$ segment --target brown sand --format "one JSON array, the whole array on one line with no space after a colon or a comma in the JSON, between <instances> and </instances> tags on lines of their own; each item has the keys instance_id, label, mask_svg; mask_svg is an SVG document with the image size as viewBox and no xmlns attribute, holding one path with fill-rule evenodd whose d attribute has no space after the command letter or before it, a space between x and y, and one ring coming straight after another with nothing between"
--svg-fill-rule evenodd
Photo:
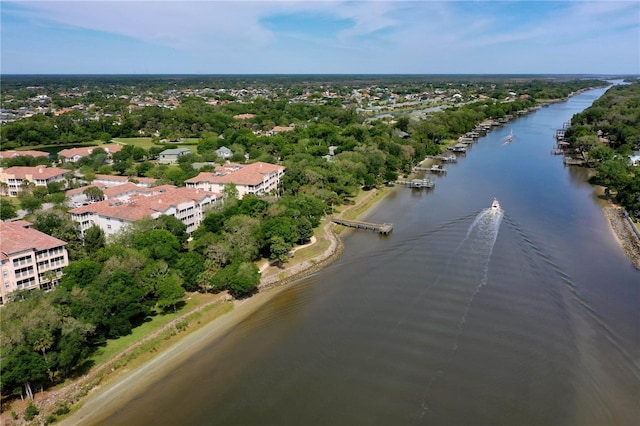
<instances>
[{"instance_id":1,"label":"brown sand","mask_svg":"<svg viewBox=\"0 0 640 426\"><path fill-rule=\"evenodd\" d=\"M182 339L140 367L133 370L120 373L109 384L98 386L90 391L87 396L80 401L80 408L58 424L65 425L81 425L101 424L109 415L148 388L157 380L172 371L175 367L198 351L212 340L224 335L269 301L293 282L322 268L338 258L343 248L342 243L334 231L335 225L327 223L323 227L323 234L319 241L329 241L326 249L314 258L308 259L295 259L282 270L271 266L260 268L265 270L257 294L244 300L234 301L234 309L218 318ZM389 192L373 190L359 198L356 204L348 207L340 212L341 216L359 215Z\"/></svg>"},{"instance_id":2,"label":"brown sand","mask_svg":"<svg viewBox=\"0 0 640 426\"><path fill-rule=\"evenodd\" d=\"M611 205L604 206L604 211L612 230L616 236L622 247L633 263L636 269L640 269L640 239L633 229L633 225L629 221L623 214L622 210L619 206Z\"/></svg>"},{"instance_id":3,"label":"brown sand","mask_svg":"<svg viewBox=\"0 0 640 426\"><path fill-rule=\"evenodd\" d=\"M62 425L84 425L103 424L110 414L144 391L160 378L174 370L181 363L200 350L213 339L224 335L271 299L279 291L272 291L257 294L250 298L234 302L235 306L233 310L180 340L179 344L173 345L140 367L122 374L109 385L97 387L88 394L86 400L78 410L69 417L58 423Z\"/></svg>"}]
</instances>

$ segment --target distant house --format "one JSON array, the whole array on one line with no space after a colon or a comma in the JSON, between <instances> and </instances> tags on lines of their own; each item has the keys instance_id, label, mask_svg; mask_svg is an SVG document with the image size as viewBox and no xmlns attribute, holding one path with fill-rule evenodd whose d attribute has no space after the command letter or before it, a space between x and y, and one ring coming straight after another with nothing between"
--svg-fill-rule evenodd
<instances>
[{"instance_id":1,"label":"distant house","mask_svg":"<svg viewBox=\"0 0 640 426\"><path fill-rule=\"evenodd\" d=\"M102 185L108 187L118 186L128 182L132 182L139 186L147 187L151 187L155 184L157 180L152 178L140 177L131 177L115 175L96 174L92 184Z\"/></svg>"},{"instance_id":2,"label":"distant house","mask_svg":"<svg viewBox=\"0 0 640 426\"><path fill-rule=\"evenodd\" d=\"M41 151L30 150L20 151L10 150L8 151L0 151L0 158L4 159L8 159L13 158L20 156L28 156L36 158L39 157L48 157L49 153Z\"/></svg>"},{"instance_id":3,"label":"distant house","mask_svg":"<svg viewBox=\"0 0 640 426\"><path fill-rule=\"evenodd\" d=\"M85 157L87 157L92 153L94 149L100 148L104 150L109 158L115 153L122 150L123 146L118 144L111 144L109 145L104 145L87 147L83 147L67 149L62 150L58 152L58 157L60 162L76 162Z\"/></svg>"},{"instance_id":4,"label":"distant house","mask_svg":"<svg viewBox=\"0 0 640 426\"><path fill-rule=\"evenodd\" d=\"M238 114L233 117L234 119L241 120L245 120L250 119L255 117L255 114L247 113L243 114Z\"/></svg>"},{"instance_id":5,"label":"distant house","mask_svg":"<svg viewBox=\"0 0 640 426\"><path fill-rule=\"evenodd\" d=\"M225 160L230 158L233 154L233 152L228 148L224 146L221 147L215 151L215 154L220 158L225 159Z\"/></svg>"},{"instance_id":6,"label":"distant house","mask_svg":"<svg viewBox=\"0 0 640 426\"><path fill-rule=\"evenodd\" d=\"M195 177L185 181L186 188L195 188L218 193L222 193L226 185L231 184L235 185L240 198L247 194L265 194L274 191L278 188L280 181L285 172L285 167L277 165L261 162L246 165L234 164L228 164L216 168L215 172L202 172Z\"/></svg>"},{"instance_id":7,"label":"distant house","mask_svg":"<svg viewBox=\"0 0 640 426\"><path fill-rule=\"evenodd\" d=\"M295 128L294 126L276 126L270 131L274 134L275 134L283 132L293 131Z\"/></svg>"},{"instance_id":8,"label":"distant house","mask_svg":"<svg viewBox=\"0 0 640 426\"><path fill-rule=\"evenodd\" d=\"M158 159L158 163L163 164L175 164L178 162L178 158L185 155L191 154L190 150L186 148L177 148L173 149L169 149L162 151L159 155Z\"/></svg>"}]
</instances>

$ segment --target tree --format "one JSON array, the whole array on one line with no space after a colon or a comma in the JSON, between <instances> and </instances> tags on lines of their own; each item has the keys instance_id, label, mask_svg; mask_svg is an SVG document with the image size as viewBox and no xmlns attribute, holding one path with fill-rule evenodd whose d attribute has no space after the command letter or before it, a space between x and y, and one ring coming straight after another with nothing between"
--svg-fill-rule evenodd
<instances>
[{"instance_id":1,"label":"tree","mask_svg":"<svg viewBox=\"0 0 640 426\"><path fill-rule=\"evenodd\" d=\"M227 266L215 274L211 280L212 287L217 290L228 290L230 294L236 297L244 297L254 292L260 280L260 272L256 265L250 262L236 262Z\"/></svg>"},{"instance_id":2,"label":"tree","mask_svg":"<svg viewBox=\"0 0 640 426\"><path fill-rule=\"evenodd\" d=\"M223 202L225 207L235 204L239 196L239 192L235 184L229 183L224 186L224 188L222 192L223 196Z\"/></svg>"},{"instance_id":3,"label":"tree","mask_svg":"<svg viewBox=\"0 0 640 426\"><path fill-rule=\"evenodd\" d=\"M102 264L94 260L88 259L83 259L81 260L73 261L67 266L63 270L64 273L61 279L60 287L70 290L74 287L78 287L83 288L89 286L99 275L102 269Z\"/></svg>"},{"instance_id":4,"label":"tree","mask_svg":"<svg viewBox=\"0 0 640 426\"><path fill-rule=\"evenodd\" d=\"M223 234L233 249L234 257L238 257L250 260L256 260L258 254L261 240L260 233L260 221L245 215L237 215L230 218L225 222Z\"/></svg>"},{"instance_id":5,"label":"tree","mask_svg":"<svg viewBox=\"0 0 640 426\"><path fill-rule=\"evenodd\" d=\"M203 256L194 251L190 251L181 254L175 265L175 269L179 272L183 280L183 287L188 291L194 291L198 289L198 277L204 270L204 264L205 260Z\"/></svg>"},{"instance_id":6,"label":"tree","mask_svg":"<svg viewBox=\"0 0 640 426\"><path fill-rule=\"evenodd\" d=\"M186 242L189 236L186 231L187 231L187 227L184 223L174 216L170 215L164 215L164 214L155 219L158 226L158 228L166 230L178 238L181 244Z\"/></svg>"},{"instance_id":7,"label":"tree","mask_svg":"<svg viewBox=\"0 0 640 426\"><path fill-rule=\"evenodd\" d=\"M250 262L243 262L238 265L236 272L231 281L229 287L229 292L235 297L243 297L253 293L256 289L260 281L260 273L258 267L254 264Z\"/></svg>"},{"instance_id":8,"label":"tree","mask_svg":"<svg viewBox=\"0 0 640 426\"><path fill-rule=\"evenodd\" d=\"M166 261L170 264L173 264L177 259L178 254L181 248L180 242L177 237L166 230L162 229L152 229L134 237L134 246L136 249L145 251L151 259L161 259Z\"/></svg>"},{"instance_id":9,"label":"tree","mask_svg":"<svg viewBox=\"0 0 640 426\"><path fill-rule=\"evenodd\" d=\"M156 292L157 300L157 305L160 309L165 310L168 308L173 308L174 313L176 310L176 305L183 300L185 292L182 286L182 279L175 273L170 273L158 279Z\"/></svg>"},{"instance_id":10,"label":"tree","mask_svg":"<svg viewBox=\"0 0 640 426\"><path fill-rule=\"evenodd\" d=\"M104 200L104 192L99 188L95 186L91 186L83 190L83 194L87 196L91 201L100 201Z\"/></svg>"},{"instance_id":11,"label":"tree","mask_svg":"<svg viewBox=\"0 0 640 426\"><path fill-rule=\"evenodd\" d=\"M291 244L286 242L281 236L275 235L270 238L269 243L269 258L273 260L277 260L281 264L288 260L288 253L292 246Z\"/></svg>"},{"instance_id":12,"label":"tree","mask_svg":"<svg viewBox=\"0 0 640 426\"><path fill-rule=\"evenodd\" d=\"M308 242L312 237L314 233L314 230L310 220L304 217L302 217L297 219L297 227L298 239L297 243L304 244Z\"/></svg>"},{"instance_id":13,"label":"tree","mask_svg":"<svg viewBox=\"0 0 640 426\"><path fill-rule=\"evenodd\" d=\"M84 246L87 253L90 254L96 253L98 250L105 246L106 240L104 232L100 227L94 224L84 232Z\"/></svg>"},{"instance_id":14,"label":"tree","mask_svg":"<svg viewBox=\"0 0 640 426\"><path fill-rule=\"evenodd\" d=\"M295 243L299 237L295 220L289 217L283 216L265 220L262 225L262 233L265 240L269 241L272 237L277 236L281 237L286 243L291 244Z\"/></svg>"},{"instance_id":15,"label":"tree","mask_svg":"<svg viewBox=\"0 0 640 426\"><path fill-rule=\"evenodd\" d=\"M4 221L18 217L17 212L17 211L15 207L12 203L8 202L3 199L0 199L0 220Z\"/></svg>"},{"instance_id":16,"label":"tree","mask_svg":"<svg viewBox=\"0 0 640 426\"><path fill-rule=\"evenodd\" d=\"M43 199L30 195L25 195L20 198L20 205L23 210L27 210L29 213L33 213L37 210L41 208L43 203Z\"/></svg>"}]
</instances>

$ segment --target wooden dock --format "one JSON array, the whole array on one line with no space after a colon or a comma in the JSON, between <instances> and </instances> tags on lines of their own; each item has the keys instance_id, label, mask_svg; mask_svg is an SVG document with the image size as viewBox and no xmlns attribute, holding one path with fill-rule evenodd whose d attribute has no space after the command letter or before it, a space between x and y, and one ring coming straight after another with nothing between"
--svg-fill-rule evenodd
<instances>
[{"instance_id":1,"label":"wooden dock","mask_svg":"<svg viewBox=\"0 0 640 426\"><path fill-rule=\"evenodd\" d=\"M429 189L435 187L435 183L432 179L426 178L424 179L414 179L410 181L406 181L400 180L395 182L395 184L406 186L413 189L424 189L422 188Z\"/></svg>"},{"instance_id":2,"label":"wooden dock","mask_svg":"<svg viewBox=\"0 0 640 426\"><path fill-rule=\"evenodd\" d=\"M413 168L414 172L418 171L422 171L434 173L445 173L448 171L439 165L434 165L430 167L425 167L417 166Z\"/></svg>"},{"instance_id":3,"label":"wooden dock","mask_svg":"<svg viewBox=\"0 0 640 426\"><path fill-rule=\"evenodd\" d=\"M443 162L449 163L453 163L457 162L457 157L453 154L449 155L445 155L441 154L436 156L433 158L441 160Z\"/></svg>"},{"instance_id":4,"label":"wooden dock","mask_svg":"<svg viewBox=\"0 0 640 426\"><path fill-rule=\"evenodd\" d=\"M328 219L333 223L353 228L360 229L375 231L379 234L383 235L387 235L391 232L393 228L393 224L387 223L380 224L358 221L348 220L331 217Z\"/></svg>"}]
</instances>

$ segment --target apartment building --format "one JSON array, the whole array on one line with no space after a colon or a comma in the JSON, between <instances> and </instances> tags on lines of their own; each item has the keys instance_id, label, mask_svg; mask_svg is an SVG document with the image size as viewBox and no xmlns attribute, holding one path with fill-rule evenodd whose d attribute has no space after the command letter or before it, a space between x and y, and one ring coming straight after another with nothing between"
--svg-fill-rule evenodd
<instances>
[{"instance_id":1,"label":"apartment building","mask_svg":"<svg viewBox=\"0 0 640 426\"><path fill-rule=\"evenodd\" d=\"M2 285L0 285L0 304L6 303L8 296L12 293L19 290L28 290L40 288L46 290L53 288L58 282L62 274L62 269L69 264L67 251L65 247L66 242L53 237L32 228L30 222L24 221L16 221L12 222L0 222L0 273L2 277Z\"/></svg>"},{"instance_id":2,"label":"apartment building","mask_svg":"<svg viewBox=\"0 0 640 426\"><path fill-rule=\"evenodd\" d=\"M281 166L263 162L258 162L246 165L230 163L216 168L215 172L203 172L185 182L186 188L195 188L215 192L222 193L226 185L230 184L234 184L238 191L240 199L247 194L267 194L273 191L275 192L279 186L280 180L284 175L286 168Z\"/></svg>"},{"instance_id":3,"label":"apartment building","mask_svg":"<svg viewBox=\"0 0 640 426\"><path fill-rule=\"evenodd\" d=\"M187 227L187 232L192 233L200 224L207 210L222 199L221 194L194 188L178 188L168 185L154 188L142 188L134 193L131 186L127 186L126 191L110 196L109 199L75 208L69 211L72 219L80 224L80 228L83 233L93 225L97 225L109 236L116 234L132 223L147 217L156 218L162 215L171 215L182 221Z\"/></svg>"},{"instance_id":4,"label":"apartment building","mask_svg":"<svg viewBox=\"0 0 640 426\"><path fill-rule=\"evenodd\" d=\"M44 165L32 167L22 166L17 166L4 169L0 168L0 195L7 195L11 197L17 196L23 189L23 182L28 181L38 186L45 186L50 183L57 182L62 183L64 187L67 187L67 182L65 178L72 171L55 167L51 168Z\"/></svg>"}]
</instances>

